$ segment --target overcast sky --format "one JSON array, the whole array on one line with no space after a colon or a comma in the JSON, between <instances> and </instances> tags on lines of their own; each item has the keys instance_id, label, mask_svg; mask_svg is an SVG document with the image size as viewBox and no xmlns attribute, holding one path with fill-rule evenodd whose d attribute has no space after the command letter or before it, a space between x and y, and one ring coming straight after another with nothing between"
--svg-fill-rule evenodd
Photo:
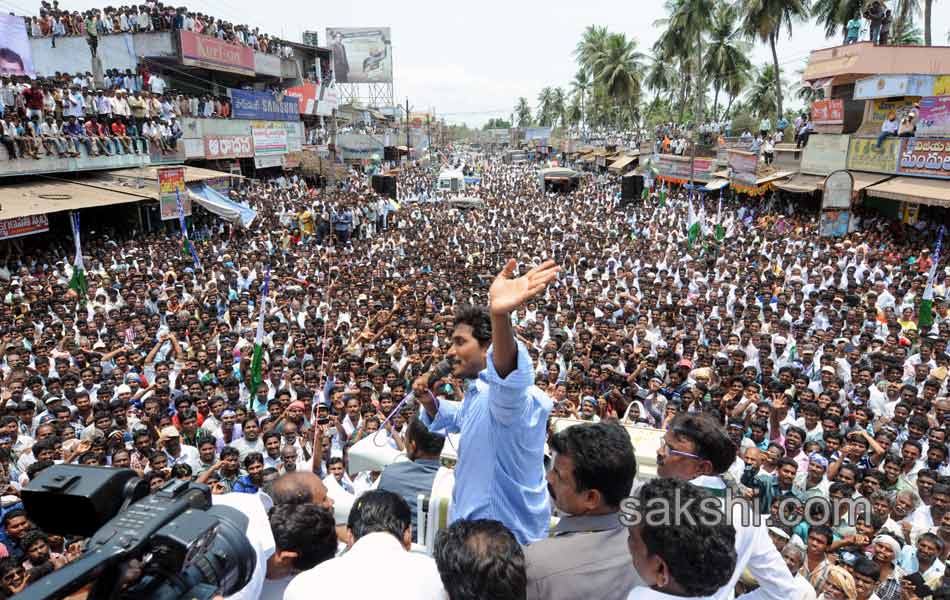
<instances>
[{"instance_id":1,"label":"overcast sky","mask_svg":"<svg viewBox=\"0 0 950 600\"><path fill-rule=\"evenodd\" d=\"M382 0L342 1L266 0L168 0L236 22L260 26L262 30L298 40L303 29L318 30L321 44L325 45L325 27L364 27L389 26L392 30L395 89L397 101L404 104L407 95L414 110L432 108L449 121L478 126L494 116L508 117L519 96L525 96L533 108L543 86L567 86L578 68L571 53L586 26L596 24L638 39L641 50L648 52L658 34L652 23L666 16L661 2L589 0L553 3L536 0L482 0L464 4L419 0L397 3ZM796 25L792 39L782 35L778 45L779 59L787 78L792 79L812 49L836 45L840 39L826 40L820 28L810 23ZM945 45L950 24L950 11L940 2L934 2L934 41ZM131 0L60 0L60 6L75 9L130 4ZM21 12L21 8L39 3L32 0L0 0L0 7ZM772 60L767 46L758 44L752 56L756 65Z\"/></svg>"}]
</instances>

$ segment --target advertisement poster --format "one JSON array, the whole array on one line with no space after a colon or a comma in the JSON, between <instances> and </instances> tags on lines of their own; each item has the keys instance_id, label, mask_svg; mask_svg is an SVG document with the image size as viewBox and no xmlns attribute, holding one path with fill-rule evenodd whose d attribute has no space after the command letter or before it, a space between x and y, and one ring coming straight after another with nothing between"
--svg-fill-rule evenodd
<instances>
[{"instance_id":1,"label":"advertisement poster","mask_svg":"<svg viewBox=\"0 0 950 600\"><path fill-rule=\"evenodd\" d=\"M296 98L298 103L298 114L313 115L317 114L317 108L320 92L320 85L308 82L298 86L289 88L285 91L286 96Z\"/></svg>"},{"instance_id":2,"label":"advertisement poster","mask_svg":"<svg viewBox=\"0 0 950 600\"><path fill-rule=\"evenodd\" d=\"M378 27L376 28L328 28L326 39L333 54L334 76L337 83L392 83L393 77L391 38L390 27Z\"/></svg>"},{"instance_id":3,"label":"advertisement poster","mask_svg":"<svg viewBox=\"0 0 950 600\"><path fill-rule=\"evenodd\" d=\"M0 239L10 239L49 231L49 223L46 214L38 214L21 217L0 220Z\"/></svg>"},{"instance_id":4,"label":"advertisement poster","mask_svg":"<svg viewBox=\"0 0 950 600\"><path fill-rule=\"evenodd\" d=\"M182 30L180 32L181 64L203 67L208 69L247 75L255 75L254 58L254 52L251 48L225 42L216 38Z\"/></svg>"},{"instance_id":5,"label":"advertisement poster","mask_svg":"<svg viewBox=\"0 0 950 600\"><path fill-rule=\"evenodd\" d=\"M853 177L847 170L839 170L830 174L826 179L823 190L822 203L822 209L850 209L853 192Z\"/></svg>"},{"instance_id":6,"label":"advertisement poster","mask_svg":"<svg viewBox=\"0 0 950 600\"><path fill-rule=\"evenodd\" d=\"M950 179L950 139L931 139L905 138L903 142L899 163L898 171L900 175L920 176L934 178Z\"/></svg>"},{"instance_id":7,"label":"advertisement poster","mask_svg":"<svg viewBox=\"0 0 950 600\"><path fill-rule=\"evenodd\" d=\"M825 99L813 101L811 109L812 121L817 125L833 125L842 124L844 119L844 107L843 100L839 99Z\"/></svg>"},{"instance_id":8,"label":"advertisement poster","mask_svg":"<svg viewBox=\"0 0 950 600\"><path fill-rule=\"evenodd\" d=\"M0 18L0 75L10 75L35 77L35 72L29 40L27 36L26 23L22 17L4 13Z\"/></svg>"},{"instance_id":9,"label":"advertisement poster","mask_svg":"<svg viewBox=\"0 0 950 600\"><path fill-rule=\"evenodd\" d=\"M919 104L918 120L916 133L916 137L950 137L950 96L935 96L922 98Z\"/></svg>"},{"instance_id":10,"label":"advertisement poster","mask_svg":"<svg viewBox=\"0 0 950 600\"><path fill-rule=\"evenodd\" d=\"M208 136L204 138L204 155L206 159L237 158L249 158L254 156L252 136L232 135L227 136Z\"/></svg>"},{"instance_id":11,"label":"advertisement poster","mask_svg":"<svg viewBox=\"0 0 950 600\"><path fill-rule=\"evenodd\" d=\"M287 133L286 129L270 128L253 128L252 132L254 147L254 153L255 157L286 154L288 150Z\"/></svg>"},{"instance_id":12,"label":"advertisement poster","mask_svg":"<svg viewBox=\"0 0 950 600\"><path fill-rule=\"evenodd\" d=\"M755 185L757 178L757 174L758 156L754 153L736 150L728 150L728 161L730 174L730 178L735 181L751 185Z\"/></svg>"},{"instance_id":13,"label":"advertisement poster","mask_svg":"<svg viewBox=\"0 0 950 600\"><path fill-rule=\"evenodd\" d=\"M162 220L170 220L179 218L178 201L180 197L185 217L191 215L191 202L186 190L184 172L184 168L180 167L158 168L158 176L160 211Z\"/></svg>"},{"instance_id":14,"label":"advertisement poster","mask_svg":"<svg viewBox=\"0 0 950 600\"><path fill-rule=\"evenodd\" d=\"M834 171L846 168L850 136L838 134L811 135L803 152L800 168L801 173L817 175L827 175Z\"/></svg>"},{"instance_id":15,"label":"advertisement poster","mask_svg":"<svg viewBox=\"0 0 950 600\"><path fill-rule=\"evenodd\" d=\"M932 92L933 96L941 96L950 95L950 75L942 75L940 76L936 76L934 82L934 88Z\"/></svg>"},{"instance_id":16,"label":"advertisement poster","mask_svg":"<svg viewBox=\"0 0 950 600\"><path fill-rule=\"evenodd\" d=\"M237 119L260 120L276 120L299 121L299 99L288 94L278 95L269 91L230 89L232 104L232 118Z\"/></svg>"},{"instance_id":17,"label":"advertisement poster","mask_svg":"<svg viewBox=\"0 0 950 600\"><path fill-rule=\"evenodd\" d=\"M876 145L876 138L856 138L851 140L849 145L847 169L887 174L895 174L897 171L898 155L900 151L901 143L901 138L892 137L885 140L879 149Z\"/></svg>"},{"instance_id":18,"label":"advertisement poster","mask_svg":"<svg viewBox=\"0 0 950 600\"><path fill-rule=\"evenodd\" d=\"M839 211L834 210L830 211L822 211L820 219L820 237L842 237L848 233L850 218L850 212L846 210Z\"/></svg>"}]
</instances>

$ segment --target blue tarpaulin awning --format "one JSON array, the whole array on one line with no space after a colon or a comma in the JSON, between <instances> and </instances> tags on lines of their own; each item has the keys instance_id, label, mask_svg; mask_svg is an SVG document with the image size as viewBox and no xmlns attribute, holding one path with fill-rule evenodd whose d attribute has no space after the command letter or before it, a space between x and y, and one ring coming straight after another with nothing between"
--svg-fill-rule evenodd
<instances>
[{"instance_id":1,"label":"blue tarpaulin awning","mask_svg":"<svg viewBox=\"0 0 950 600\"><path fill-rule=\"evenodd\" d=\"M233 201L209 186L201 184L187 187L193 202L194 202L225 220L235 224L239 224L246 228L257 216L256 210Z\"/></svg>"}]
</instances>

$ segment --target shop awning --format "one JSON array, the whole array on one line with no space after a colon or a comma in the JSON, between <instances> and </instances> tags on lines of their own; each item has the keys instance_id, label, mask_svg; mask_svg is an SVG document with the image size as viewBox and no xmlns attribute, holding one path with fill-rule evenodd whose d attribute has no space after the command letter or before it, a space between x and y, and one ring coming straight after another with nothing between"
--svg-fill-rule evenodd
<instances>
[{"instance_id":1,"label":"shop awning","mask_svg":"<svg viewBox=\"0 0 950 600\"><path fill-rule=\"evenodd\" d=\"M69 210L137 202L150 198L145 195L115 190L109 190L69 181L55 180L46 180L35 182L8 185L4 185L0 198L0 220L42 214L49 214Z\"/></svg>"},{"instance_id":2,"label":"shop awning","mask_svg":"<svg viewBox=\"0 0 950 600\"><path fill-rule=\"evenodd\" d=\"M888 179L890 176L886 175L856 171L849 171L853 177L854 185L853 191L856 193L868 187Z\"/></svg>"},{"instance_id":3,"label":"shop awning","mask_svg":"<svg viewBox=\"0 0 950 600\"><path fill-rule=\"evenodd\" d=\"M711 191L719 190L729 185L729 180L725 179L717 178L709 182L704 186L706 190Z\"/></svg>"},{"instance_id":4,"label":"shop awning","mask_svg":"<svg viewBox=\"0 0 950 600\"><path fill-rule=\"evenodd\" d=\"M717 171L712 174L715 177L726 179L730 178L729 177L729 173L728 169L724 169L724 170Z\"/></svg>"},{"instance_id":5,"label":"shop awning","mask_svg":"<svg viewBox=\"0 0 950 600\"><path fill-rule=\"evenodd\" d=\"M185 183L192 183L225 177L230 177L243 178L242 176L220 171L191 166L182 166L180 167L185 169ZM134 179L143 179L158 182L158 171L159 167L151 166L147 167L124 169L109 172L110 176Z\"/></svg>"},{"instance_id":6,"label":"shop awning","mask_svg":"<svg viewBox=\"0 0 950 600\"><path fill-rule=\"evenodd\" d=\"M919 204L950 207L950 181L944 180L927 179L908 177L895 177L895 178L867 187L867 194L876 197Z\"/></svg>"},{"instance_id":7,"label":"shop awning","mask_svg":"<svg viewBox=\"0 0 950 600\"><path fill-rule=\"evenodd\" d=\"M196 184L188 187L188 191L191 197L192 201L200 205L210 212L233 224L239 224L246 228L257 217L257 211L233 201L209 186L202 184Z\"/></svg>"},{"instance_id":8,"label":"shop awning","mask_svg":"<svg viewBox=\"0 0 950 600\"><path fill-rule=\"evenodd\" d=\"M637 157L631 156L622 156L609 165L609 170L619 170L623 169L632 162L637 159Z\"/></svg>"},{"instance_id":9,"label":"shop awning","mask_svg":"<svg viewBox=\"0 0 950 600\"><path fill-rule=\"evenodd\" d=\"M802 174L798 173L787 181L780 182L776 182L775 185L778 189L794 193L812 193L818 190L822 187L825 178L820 176Z\"/></svg>"}]
</instances>

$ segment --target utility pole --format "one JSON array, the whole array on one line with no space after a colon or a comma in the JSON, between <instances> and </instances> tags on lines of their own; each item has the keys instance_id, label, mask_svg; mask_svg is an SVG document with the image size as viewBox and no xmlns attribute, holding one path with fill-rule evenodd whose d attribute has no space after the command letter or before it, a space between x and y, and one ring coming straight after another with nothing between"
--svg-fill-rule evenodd
<instances>
[{"instance_id":1,"label":"utility pole","mask_svg":"<svg viewBox=\"0 0 950 600\"><path fill-rule=\"evenodd\" d=\"M408 153L408 159L411 159L411 151L410 126L410 115L409 100L407 96L406 103L406 145Z\"/></svg>"},{"instance_id":2,"label":"utility pole","mask_svg":"<svg viewBox=\"0 0 950 600\"><path fill-rule=\"evenodd\" d=\"M331 112L330 133L330 154L331 162L328 180L332 188L336 183L336 178L335 173L337 155L336 146L337 122L337 109L335 108Z\"/></svg>"}]
</instances>

